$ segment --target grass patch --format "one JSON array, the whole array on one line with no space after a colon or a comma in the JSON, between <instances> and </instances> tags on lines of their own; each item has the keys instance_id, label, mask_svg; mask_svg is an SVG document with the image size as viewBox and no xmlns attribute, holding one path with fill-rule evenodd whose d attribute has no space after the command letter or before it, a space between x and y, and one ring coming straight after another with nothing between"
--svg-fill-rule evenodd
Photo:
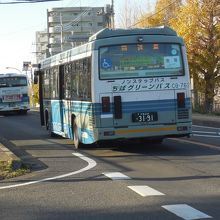
<instances>
[{"instance_id":1,"label":"grass patch","mask_svg":"<svg viewBox=\"0 0 220 220\"><path fill-rule=\"evenodd\" d=\"M2 179L6 179L15 177L23 175L30 172L30 169L19 161L7 160L9 161L1 161L0 159L0 180ZM19 167L18 165L19 163Z\"/></svg>"}]
</instances>

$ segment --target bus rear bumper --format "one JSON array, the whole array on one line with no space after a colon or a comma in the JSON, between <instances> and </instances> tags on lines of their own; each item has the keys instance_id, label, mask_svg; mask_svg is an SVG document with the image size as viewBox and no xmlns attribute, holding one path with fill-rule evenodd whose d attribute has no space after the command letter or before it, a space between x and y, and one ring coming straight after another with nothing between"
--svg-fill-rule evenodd
<instances>
[{"instance_id":1,"label":"bus rear bumper","mask_svg":"<svg viewBox=\"0 0 220 220\"><path fill-rule=\"evenodd\" d=\"M138 126L115 128L111 129L105 128L98 131L99 136L96 140L105 140L124 139L145 138L154 138L158 137L162 138L175 137L190 137L191 133L192 133L191 122L187 123L182 123L163 126L164 125L158 125L152 126L154 125L143 127Z\"/></svg>"},{"instance_id":2,"label":"bus rear bumper","mask_svg":"<svg viewBox=\"0 0 220 220\"><path fill-rule=\"evenodd\" d=\"M13 107L0 107L0 113L5 114L3 113L14 112L28 112L26 111L30 110L29 106L17 106Z\"/></svg>"}]
</instances>

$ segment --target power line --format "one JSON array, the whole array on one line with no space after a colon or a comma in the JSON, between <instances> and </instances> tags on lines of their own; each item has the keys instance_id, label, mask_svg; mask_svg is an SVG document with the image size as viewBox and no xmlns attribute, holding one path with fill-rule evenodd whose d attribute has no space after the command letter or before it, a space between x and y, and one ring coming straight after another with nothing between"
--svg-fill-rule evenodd
<instances>
[{"instance_id":1,"label":"power line","mask_svg":"<svg viewBox=\"0 0 220 220\"><path fill-rule=\"evenodd\" d=\"M168 8L172 5L176 3L176 2L180 0L176 0L174 1L168 5L163 8L159 11L151 15L146 18L144 18L132 25L127 28L129 28L133 27L142 22L160 13Z\"/></svg>"},{"instance_id":2,"label":"power line","mask_svg":"<svg viewBox=\"0 0 220 220\"><path fill-rule=\"evenodd\" d=\"M30 3L40 3L47 2L58 1L62 1L60 0L19 0L15 1L8 1L2 2L1 0L0 4L15 4Z\"/></svg>"}]
</instances>

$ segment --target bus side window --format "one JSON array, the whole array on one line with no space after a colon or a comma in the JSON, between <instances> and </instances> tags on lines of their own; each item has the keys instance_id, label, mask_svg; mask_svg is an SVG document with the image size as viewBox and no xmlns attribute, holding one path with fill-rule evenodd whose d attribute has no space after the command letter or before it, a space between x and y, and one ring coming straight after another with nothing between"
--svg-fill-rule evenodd
<instances>
[{"instance_id":1,"label":"bus side window","mask_svg":"<svg viewBox=\"0 0 220 220\"><path fill-rule=\"evenodd\" d=\"M48 69L44 71L43 78L43 82L44 86L43 89L44 87L43 92L43 97L47 99L49 99L51 97L50 94L50 70Z\"/></svg>"},{"instance_id":2,"label":"bus side window","mask_svg":"<svg viewBox=\"0 0 220 220\"><path fill-rule=\"evenodd\" d=\"M75 61L71 63L72 68L71 69L71 73L72 77L70 78L72 78L71 82L72 92L71 97L72 99L76 99L77 95L77 91L76 76L76 63Z\"/></svg>"},{"instance_id":3,"label":"bus side window","mask_svg":"<svg viewBox=\"0 0 220 220\"><path fill-rule=\"evenodd\" d=\"M60 97L58 95L59 88L58 90L59 86L58 88L58 67L55 67L51 69L51 80L52 84L51 88L52 86L51 91L52 89L51 93L52 92L51 94L52 98L56 98Z\"/></svg>"},{"instance_id":4,"label":"bus side window","mask_svg":"<svg viewBox=\"0 0 220 220\"><path fill-rule=\"evenodd\" d=\"M88 58L87 59L87 82L88 96L88 100L91 101L91 57L90 57Z\"/></svg>"},{"instance_id":5,"label":"bus side window","mask_svg":"<svg viewBox=\"0 0 220 220\"><path fill-rule=\"evenodd\" d=\"M71 64L66 64L64 67L64 98L66 99L70 99L71 97Z\"/></svg>"}]
</instances>

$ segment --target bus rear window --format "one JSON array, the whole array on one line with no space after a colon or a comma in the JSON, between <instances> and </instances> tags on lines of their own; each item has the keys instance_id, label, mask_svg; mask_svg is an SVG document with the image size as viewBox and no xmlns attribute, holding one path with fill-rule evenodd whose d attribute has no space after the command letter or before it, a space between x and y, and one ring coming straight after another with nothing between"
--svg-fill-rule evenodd
<instances>
[{"instance_id":1,"label":"bus rear window","mask_svg":"<svg viewBox=\"0 0 220 220\"><path fill-rule=\"evenodd\" d=\"M119 79L126 78L149 77L179 76L184 74L183 67L182 59L182 55L180 45L176 44L160 43L143 43L138 44L128 44L105 47L100 48L99 53L99 69L100 79Z\"/></svg>"},{"instance_id":2,"label":"bus rear window","mask_svg":"<svg viewBox=\"0 0 220 220\"><path fill-rule=\"evenodd\" d=\"M12 87L27 86L27 78L25 77L1 77L0 80L0 87Z\"/></svg>"}]
</instances>

